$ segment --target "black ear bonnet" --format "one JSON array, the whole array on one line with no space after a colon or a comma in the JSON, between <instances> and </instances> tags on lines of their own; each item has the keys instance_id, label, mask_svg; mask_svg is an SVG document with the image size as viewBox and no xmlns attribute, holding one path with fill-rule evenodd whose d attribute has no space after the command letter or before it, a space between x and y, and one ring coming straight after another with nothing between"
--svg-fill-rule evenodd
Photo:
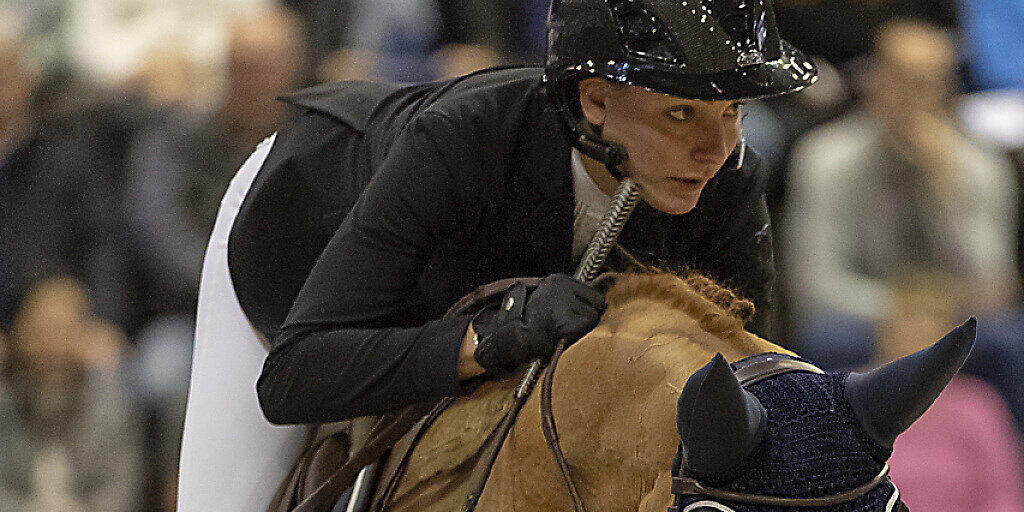
<instances>
[{"instance_id":1,"label":"black ear bonnet","mask_svg":"<svg viewBox=\"0 0 1024 512\"><path fill-rule=\"evenodd\" d=\"M745 381L751 383L742 388L734 370L757 358L798 359L779 354L758 355L727 365L720 354L689 378L678 401L677 427L682 440L673 468L673 475L692 478L704 485L743 495L769 496L792 499L832 497L866 485L879 475L892 453L892 444L896 437L922 415L965 362L975 341L976 321L972 318L931 346L865 373L825 373L805 363L801 369ZM807 511L852 512L881 512L899 496L891 482L885 480L863 495L825 508L800 508ZM780 512L793 509L777 506L727 503L736 512ZM680 510L701 499L699 495L676 496ZM895 511L906 508L897 501Z\"/></svg>"},{"instance_id":2,"label":"black ear bonnet","mask_svg":"<svg viewBox=\"0 0 1024 512\"><path fill-rule=\"evenodd\" d=\"M756 447L738 464L718 474L696 474L684 469L683 474L730 491L748 494L780 496L794 498L808 498L835 495L856 487L875 477L891 454L891 450L872 440L860 425L846 398L844 383L846 374L788 373L750 385L747 389L767 410L767 420L762 437ZM884 484L863 496L842 505L821 509L805 509L809 512L817 510L852 512L879 512L893 492L892 484ZM736 512L784 512L792 509L777 507L729 504Z\"/></svg>"}]
</instances>

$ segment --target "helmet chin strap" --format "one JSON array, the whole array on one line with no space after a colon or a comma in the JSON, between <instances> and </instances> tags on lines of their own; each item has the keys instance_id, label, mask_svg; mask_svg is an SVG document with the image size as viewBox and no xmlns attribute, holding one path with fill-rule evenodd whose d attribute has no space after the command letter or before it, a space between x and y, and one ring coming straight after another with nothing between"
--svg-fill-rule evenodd
<instances>
[{"instance_id":1,"label":"helmet chin strap","mask_svg":"<svg viewBox=\"0 0 1024 512\"><path fill-rule=\"evenodd\" d=\"M583 154L604 164L610 173L616 180L621 182L626 176L622 170L623 166L628 158L628 153L624 147L604 139L600 133L600 129L592 125L584 118L575 116L566 108L560 108L560 114L570 130L573 137L574 146Z\"/></svg>"},{"instance_id":2,"label":"helmet chin strap","mask_svg":"<svg viewBox=\"0 0 1024 512\"><path fill-rule=\"evenodd\" d=\"M622 181L626 176L622 171L622 167L628 158L628 154L625 149L620 145L612 143L598 136L593 136L582 131L574 128L575 144L579 151L589 157L603 163L614 178L618 181Z\"/></svg>"}]
</instances>

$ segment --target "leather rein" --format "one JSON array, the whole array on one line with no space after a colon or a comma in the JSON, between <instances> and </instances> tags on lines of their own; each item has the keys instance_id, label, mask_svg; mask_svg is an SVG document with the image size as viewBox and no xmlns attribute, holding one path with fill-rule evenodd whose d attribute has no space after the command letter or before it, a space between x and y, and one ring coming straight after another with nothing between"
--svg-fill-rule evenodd
<instances>
[{"instance_id":1,"label":"leather rein","mask_svg":"<svg viewBox=\"0 0 1024 512\"><path fill-rule=\"evenodd\" d=\"M707 486L692 478L684 477L672 477L672 494L678 496L701 496L724 501L746 504L805 508L830 506L847 502L860 497L889 480L889 467L887 463L877 476L870 481L844 493L816 498L792 498L738 493ZM551 404L551 391L555 367L568 343L561 339L541 378L541 416L543 433L558 466L573 503L574 512L587 512L561 448ZM807 362L784 354L767 353L747 358L733 365L736 377L744 387L775 376L793 372L824 373L819 367ZM679 507L673 506L666 512L680 512Z\"/></svg>"}]
</instances>

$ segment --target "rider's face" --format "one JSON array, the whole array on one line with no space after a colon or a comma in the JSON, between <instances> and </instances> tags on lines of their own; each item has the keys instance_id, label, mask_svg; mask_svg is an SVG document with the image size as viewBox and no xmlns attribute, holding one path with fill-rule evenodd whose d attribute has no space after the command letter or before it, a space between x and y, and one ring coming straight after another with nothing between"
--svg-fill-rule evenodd
<instances>
[{"instance_id":1,"label":"rider's face","mask_svg":"<svg viewBox=\"0 0 1024 512\"><path fill-rule=\"evenodd\" d=\"M629 155L625 170L644 190L644 198L651 206L670 214L685 214L694 208L704 187L722 166L737 144L740 132L739 108L741 102L692 100L651 92L639 87L618 85L596 78L581 82L581 103L586 117L593 124L601 127L603 137L625 147Z\"/></svg>"}]
</instances>

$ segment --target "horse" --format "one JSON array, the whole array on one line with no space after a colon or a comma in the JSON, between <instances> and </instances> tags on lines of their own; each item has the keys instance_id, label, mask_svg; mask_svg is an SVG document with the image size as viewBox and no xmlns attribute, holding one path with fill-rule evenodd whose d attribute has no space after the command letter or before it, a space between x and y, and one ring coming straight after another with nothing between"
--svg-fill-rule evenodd
<instances>
[{"instance_id":1,"label":"horse","mask_svg":"<svg viewBox=\"0 0 1024 512\"><path fill-rule=\"evenodd\" d=\"M663 271L622 274L606 293L608 308L596 328L565 351L553 375L552 403L563 450L581 499L593 511L663 512L674 504L682 511L778 511L790 509L673 494L673 471L736 493L775 494L799 499L841 494L871 481L883 469L895 437L923 412L965 360L974 336L965 326L933 356L914 355L867 374L794 373L767 379L744 390L728 365L765 353L796 359L794 353L746 331L742 325L753 314L753 305L699 273L682 276ZM386 507L389 512L463 510L467 472L489 430L508 407L518 378L485 383L470 396L458 400L434 422L407 459L407 469ZM538 512L574 510L572 502L542 432L539 393L532 393L502 445L474 509L478 512ZM816 508L812 510L897 511L898 493L889 481L876 479L878 484L843 508ZM932 366L922 369L909 364L924 358ZM887 381L899 387L895 394L885 391ZM918 381L901 384L905 372ZM885 402L882 411L870 410L877 401ZM903 388L924 389L912 397Z\"/></svg>"}]
</instances>

